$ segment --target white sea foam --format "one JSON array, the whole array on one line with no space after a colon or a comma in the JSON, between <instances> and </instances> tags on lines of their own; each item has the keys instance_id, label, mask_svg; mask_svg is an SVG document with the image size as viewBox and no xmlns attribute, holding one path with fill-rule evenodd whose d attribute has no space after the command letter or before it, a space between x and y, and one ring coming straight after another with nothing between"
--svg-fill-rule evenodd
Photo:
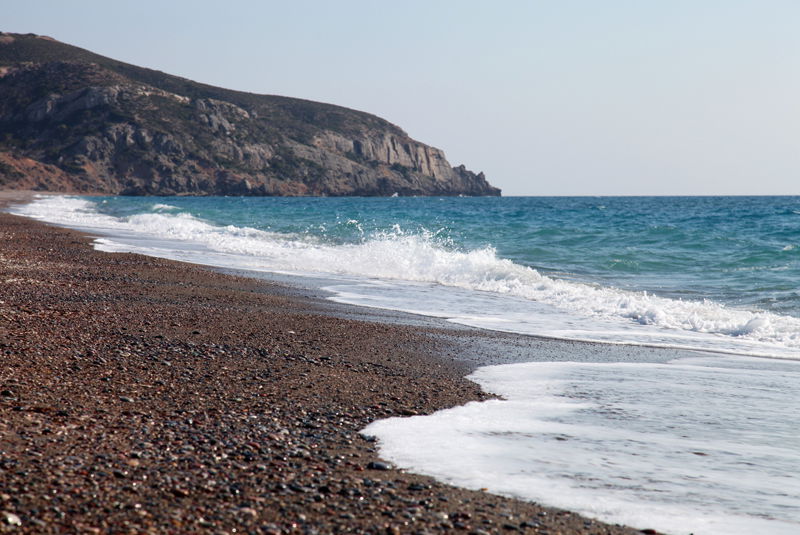
<instances>
[{"instance_id":1,"label":"white sea foam","mask_svg":"<svg viewBox=\"0 0 800 535\"><path fill-rule=\"evenodd\" d=\"M800 411L800 404L794 394L800 386L800 362L714 357L678 360L668 364L576 363L529 363L479 368L470 378L505 399L471 403L427 416L388 419L370 424L363 433L378 436L381 456L402 467L468 488L486 488L490 491L570 509L602 520L678 534L721 535L762 533L791 534L800 533L800 438L790 416Z\"/></svg>"},{"instance_id":2,"label":"white sea foam","mask_svg":"<svg viewBox=\"0 0 800 535\"><path fill-rule=\"evenodd\" d=\"M397 227L393 231L371 236L360 244L330 245L306 236L278 234L245 227L215 226L184 213L148 213L120 219L98 213L93 202L77 198L48 196L14 209L16 213L109 235L97 245L104 250L126 250L228 267L296 273L322 273L362 278L363 284L349 284L332 288L341 294L338 300L408 310L391 304L395 297L367 282L371 279L408 283L435 284L439 287L424 286L426 292L438 292L442 287L466 290L476 299L497 304L488 315L483 304L472 305L478 314L432 306L417 311L448 317L472 325L544 335L593 340L696 347L771 356L797 356L800 345L800 319L771 313L736 309L709 301L682 301L649 294L567 281L546 276L534 269L498 257L492 248L461 251L442 245L433 234L408 233ZM505 296L512 299L498 304L490 296ZM560 328L552 323L553 313L561 316Z\"/></svg>"},{"instance_id":3,"label":"white sea foam","mask_svg":"<svg viewBox=\"0 0 800 535\"><path fill-rule=\"evenodd\" d=\"M161 203L157 203L152 206L152 210L159 212L162 211L178 210L180 208L179 207L172 205Z\"/></svg>"}]
</instances>

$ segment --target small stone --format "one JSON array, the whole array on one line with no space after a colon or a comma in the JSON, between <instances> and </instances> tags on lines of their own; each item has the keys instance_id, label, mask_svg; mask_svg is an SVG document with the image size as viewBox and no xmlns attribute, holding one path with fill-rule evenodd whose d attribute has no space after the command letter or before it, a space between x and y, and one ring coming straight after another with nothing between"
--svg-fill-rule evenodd
<instances>
[{"instance_id":1,"label":"small stone","mask_svg":"<svg viewBox=\"0 0 800 535\"><path fill-rule=\"evenodd\" d=\"M172 492L175 496L180 497L188 497L190 494L188 490L181 488L177 487L177 488L172 489Z\"/></svg>"},{"instance_id":2,"label":"small stone","mask_svg":"<svg viewBox=\"0 0 800 535\"><path fill-rule=\"evenodd\" d=\"M135 401L131 398L126 396L119 396L120 401L128 403L131 403Z\"/></svg>"},{"instance_id":3,"label":"small stone","mask_svg":"<svg viewBox=\"0 0 800 535\"><path fill-rule=\"evenodd\" d=\"M7 397L14 397L14 395L12 391L7 389L0 391L0 396Z\"/></svg>"},{"instance_id":4,"label":"small stone","mask_svg":"<svg viewBox=\"0 0 800 535\"><path fill-rule=\"evenodd\" d=\"M5 511L2 515L5 524L12 526L21 526L22 523L20 517L13 513Z\"/></svg>"},{"instance_id":5,"label":"small stone","mask_svg":"<svg viewBox=\"0 0 800 535\"><path fill-rule=\"evenodd\" d=\"M392 466L388 463L380 461L373 461L367 464L367 469L374 470L379 470L384 471L391 470Z\"/></svg>"},{"instance_id":6,"label":"small stone","mask_svg":"<svg viewBox=\"0 0 800 535\"><path fill-rule=\"evenodd\" d=\"M258 514L256 510L252 508L248 507L243 507L238 510L240 514L251 517L252 518L257 518Z\"/></svg>"}]
</instances>

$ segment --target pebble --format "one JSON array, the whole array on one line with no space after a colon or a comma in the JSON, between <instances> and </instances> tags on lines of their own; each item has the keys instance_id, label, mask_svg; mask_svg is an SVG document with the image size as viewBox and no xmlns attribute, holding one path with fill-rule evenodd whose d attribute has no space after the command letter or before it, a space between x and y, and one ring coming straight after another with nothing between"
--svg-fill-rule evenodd
<instances>
[{"instance_id":1,"label":"pebble","mask_svg":"<svg viewBox=\"0 0 800 535\"><path fill-rule=\"evenodd\" d=\"M242 507L237 511L241 514L252 517L253 518L257 518L258 514L256 510L252 508L248 507Z\"/></svg>"},{"instance_id":2,"label":"pebble","mask_svg":"<svg viewBox=\"0 0 800 535\"><path fill-rule=\"evenodd\" d=\"M190 496L190 492L183 488L177 487L173 489L172 488L172 492L175 496L180 497L186 497Z\"/></svg>"},{"instance_id":3,"label":"pebble","mask_svg":"<svg viewBox=\"0 0 800 535\"><path fill-rule=\"evenodd\" d=\"M372 461L367 464L367 469L374 470L387 471L392 469L392 466L388 463L381 461Z\"/></svg>"},{"instance_id":4,"label":"pebble","mask_svg":"<svg viewBox=\"0 0 800 535\"><path fill-rule=\"evenodd\" d=\"M2 514L4 522L8 525L13 526L21 526L22 524L21 520L19 516L15 514L10 512L4 511Z\"/></svg>"}]
</instances>

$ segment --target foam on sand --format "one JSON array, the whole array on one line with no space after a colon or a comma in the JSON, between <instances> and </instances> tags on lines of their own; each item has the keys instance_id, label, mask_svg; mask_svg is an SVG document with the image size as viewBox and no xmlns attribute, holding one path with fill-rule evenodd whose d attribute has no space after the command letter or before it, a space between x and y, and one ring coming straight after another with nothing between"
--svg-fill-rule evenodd
<instances>
[{"instance_id":1,"label":"foam on sand","mask_svg":"<svg viewBox=\"0 0 800 535\"><path fill-rule=\"evenodd\" d=\"M402 467L463 487L480 489L569 509L598 519L678 534L719 535L763 533L791 535L800 531L800 480L796 477L800 460L800 440L790 415L800 413L800 403L793 394L800 388L800 363L717 357L678 360L668 364L526 363L479 368L470 378L504 399L472 403L426 416L387 419L373 423L362 432L378 437L381 456Z\"/></svg>"}]
</instances>

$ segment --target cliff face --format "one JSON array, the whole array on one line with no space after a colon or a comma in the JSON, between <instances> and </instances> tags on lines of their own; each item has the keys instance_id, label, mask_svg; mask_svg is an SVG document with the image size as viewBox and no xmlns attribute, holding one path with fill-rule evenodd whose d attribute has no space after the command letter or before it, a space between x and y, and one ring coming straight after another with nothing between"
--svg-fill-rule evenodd
<instances>
[{"instance_id":1,"label":"cliff face","mask_svg":"<svg viewBox=\"0 0 800 535\"><path fill-rule=\"evenodd\" d=\"M217 88L112 60L47 38L30 35L0 34L0 187L117 194L316 195L500 195L500 190L489 185L483 175L449 165L442 151L413 140L399 128L378 117L336 106L284 97L249 94Z\"/></svg>"}]
</instances>

